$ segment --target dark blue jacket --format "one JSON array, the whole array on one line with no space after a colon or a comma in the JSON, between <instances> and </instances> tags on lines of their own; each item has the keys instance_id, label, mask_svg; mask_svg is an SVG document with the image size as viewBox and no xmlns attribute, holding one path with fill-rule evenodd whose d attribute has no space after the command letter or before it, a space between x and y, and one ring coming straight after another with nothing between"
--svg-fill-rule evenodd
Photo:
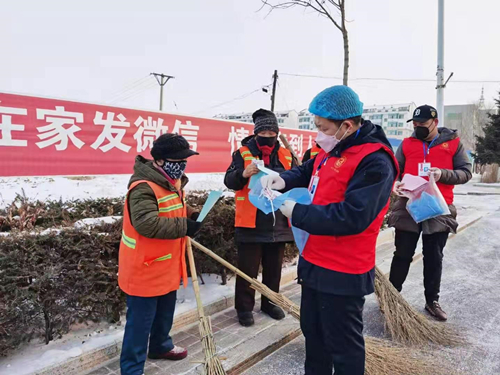
<instances>
[{"instance_id":1,"label":"dark blue jacket","mask_svg":"<svg viewBox=\"0 0 500 375\"><path fill-rule=\"evenodd\" d=\"M292 217L292 225L315 235L345 236L359 234L368 228L388 202L397 173L397 169L391 156L385 150L380 150L365 157L358 166L346 189L344 201L327 205L306 205L296 204ZM330 270L311 264L301 257L299 263L299 283L322 292L344 295L365 295L373 292L374 269L365 274L355 275ZM336 157L341 157L343 151L353 146L371 143L382 143L391 149L391 146L380 126L365 121L358 134L354 134L339 143L330 154ZM298 187L307 187L314 172L314 160L310 160L301 166L280 174L286 183L286 190Z\"/></svg>"}]
</instances>

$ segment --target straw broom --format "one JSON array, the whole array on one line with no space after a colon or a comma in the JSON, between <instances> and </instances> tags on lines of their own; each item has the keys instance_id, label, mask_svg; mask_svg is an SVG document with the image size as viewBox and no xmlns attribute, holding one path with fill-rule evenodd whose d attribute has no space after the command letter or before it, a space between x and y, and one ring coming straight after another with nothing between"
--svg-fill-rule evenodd
<instances>
[{"instance_id":1,"label":"straw broom","mask_svg":"<svg viewBox=\"0 0 500 375\"><path fill-rule=\"evenodd\" d=\"M412 349L398 347L385 340L368 337L365 338L366 348L366 362L365 369L367 375L391 375L395 374L402 375L438 375L451 373L447 367L430 357L420 358L412 355ZM239 276L249 282L252 288L259 292L284 310L290 313L295 319L300 320L300 308L291 300L279 293L273 291L257 280L250 277L234 266L207 248L194 240L192 240L193 245L207 255L232 271Z\"/></svg>"},{"instance_id":2,"label":"straw broom","mask_svg":"<svg viewBox=\"0 0 500 375\"><path fill-rule=\"evenodd\" d=\"M375 288L375 292L381 310L384 315L385 328L394 340L404 344L419 346L423 346L432 343L447 346L456 346L462 344L464 340L453 328L448 325L438 322L432 321L416 311L399 293L380 269L376 266Z\"/></svg>"},{"instance_id":3,"label":"straw broom","mask_svg":"<svg viewBox=\"0 0 500 375\"><path fill-rule=\"evenodd\" d=\"M205 374L208 375L225 375L226 373L223 367L220 359L217 354L216 346L213 335L210 317L206 317L204 314L203 305L201 300L196 268L190 238L186 237L187 241L186 245L191 273L192 282L195 294L197 305L199 320L199 330L205 358L204 366Z\"/></svg>"}]
</instances>

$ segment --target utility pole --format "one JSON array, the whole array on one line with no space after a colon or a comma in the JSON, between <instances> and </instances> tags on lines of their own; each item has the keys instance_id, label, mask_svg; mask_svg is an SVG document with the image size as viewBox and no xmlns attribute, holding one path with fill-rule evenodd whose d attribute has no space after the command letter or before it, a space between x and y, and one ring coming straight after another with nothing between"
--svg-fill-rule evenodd
<instances>
[{"instance_id":1,"label":"utility pole","mask_svg":"<svg viewBox=\"0 0 500 375\"><path fill-rule=\"evenodd\" d=\"M163 89L164 85L168 82L169 79L173 79L176 77L158 73L151 73L151 75L154 75L160 86L160 101L159 110L162 111L163 109Z\"/></svg>"},{"instance_id":2,"label":"utility pole","mask_svg":"<svg viewBox=\"0 0 500 375\"><path fill-rule=\"evenodd\" d=\"M277 70L275 70L273 76L273 85L271 99L271 111L274 112L275 103L276 87L278 77L278 73Z\"/></svg>"},{"instance_id":3,"label":"utility pole","mask_svg":"<svg viewBox=\"0 0 500 375\"><path fill-rule=\"evenodd\" d=\"M438 115L440 119L439 126L444 126L444 90L445 86L444 79L444 0L438 0L438 40L437 63L437 84L436 88L437 92L436 104Z\"/></svg>"}]
</instances>

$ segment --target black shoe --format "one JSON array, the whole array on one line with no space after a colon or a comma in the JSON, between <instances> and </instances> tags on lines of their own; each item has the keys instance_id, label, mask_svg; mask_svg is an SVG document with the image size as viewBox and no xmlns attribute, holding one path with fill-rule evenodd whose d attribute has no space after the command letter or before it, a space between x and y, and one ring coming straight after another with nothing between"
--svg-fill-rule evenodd
<instances>
[{"instance_id":1,"label":"black shoe","mask_svg":"<svg viewBox=\"0 0 500 375\"><path fill-rule=\"evenodd\" d=\"M440 321L446 321L447 319L447 315L441 307L439 303L437 301L433 301L432 304L426 304L425 306L425 310L431 315Z\"/></svg>"},{"instance_id":2,"label":"black shoe","mask_svg":"<svg viewBox=\"0 0 500 375\"><path fill-rule=\"evenodd\" d=\"M245 327L249 327L253 325L254 325L254 320L252 311L237 311L238 319L240 324Z\"/></svg>"},{"instance_id":3,"label":"black shoe","mask_svg":"<svg viewBox=\"0 0 500 375\"><path fill-rule=\"evenodd\" d=\"M272 318L276 320L281 320L285 318L285 314L281 308L275 305L270 304L262 306L261 310Z\"/></svg>"}]
</instances>

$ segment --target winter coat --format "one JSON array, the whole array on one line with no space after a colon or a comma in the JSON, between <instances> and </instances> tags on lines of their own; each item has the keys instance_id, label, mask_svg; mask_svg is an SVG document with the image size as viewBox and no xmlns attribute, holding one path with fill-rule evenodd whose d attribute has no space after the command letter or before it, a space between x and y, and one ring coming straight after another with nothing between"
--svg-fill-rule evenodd
<instances>
[{"instance_id":1,"label":"winter coat","mask_svg":"<svg viewBox=\"0 0 500 375\"><path fill-rule=\"evenodd\" d=\"M293 225L314 235L337 236L347 236L358 235L367 229L387 206L397 172L393 157L383 148L364 157L359 164L349 181L345 192L343 201L324 205L308 205L296 204L293 211L292 220ZM321 292L339 295L361 296L372 293L374 289L374 268L363 274L351 274L321 267L312 263L301 257L299 263L298 271L299 275L299 283ZM381 127L373 124L365 120L357 135L353 134L339 143L329 154L340 159L349 148L366 144L380 143L390 149L392 148ZM281 175L286 183L286 190L298 187L307 187L311 178L315 173L314 166L315 162L313 158L301 166L288 171Z\"/></svg>"},{"instance_id":2,"label":"winter coat","mask_svg":"<svg viewBox=\"0 0 500 375\"><path fill-rule=\"evenodd\" d=\"M442 175L438 182L449 185L457 185L467 183L472 177L472 166L461 141L453 157L453 170L442 169ZM390 214L388 222L389 226L398 230L419 233L420 227L413 219L407 211L406 206L408 198L398 197ZM441 216L422 222L421 227L423 234L430 234L442 232L451 232L456 233L458 226L458 222L456 221L457 213L455 206L452 203L449 207L451 215ZM432 144L431 149L449 141L456 139L458 136L456 131L445 128L439 128L439 136ZM396 157L398 161L400 169L400 176L404 174L406 160L403 151L403 144L402 142L396 153ZM414 133L411 137L415 137Z\"/></svg>"},{"instance_id":3,"label":"winter coat","mask_svg":"<svg viewBox=\"0 0 500 375\"><path fill-rule=\"evenodd\" d=\"M258 209L256 220L256 228L247 228L235 227L235 238L236 242L247 243L293 242L293 236L287 219L279 210L274 213L275 219L272 213L267 215ZM248 184L249 178L243 178L244 166L244 161L239 150L232 155L232 162L225 174L224 183L228 188L236 191L241 190ZM270 158L270 163L266 167L279 173L284 172L286 168L279 162L278 153L280 146L277 141ZM248 147L253 156L258 156L262 161L262 153L258 148L254 135L245 138L242 142L242 146ZM297 165L296 160L292 160L292 166Z\"/></svg>"},{"instance_id":4,"label":"winter coat","mask_svg":"<svg viewBox=\"0 0 500 375\"><path fill-rule=\"evenodd\" d=\"M139 183L129 194L127 201L131 218L131 223L140 235L148 238L163 239L174 239L186 236L187 230L187 219L179 217L173 218L158 217L158 203L155 194L148 184L144 183ZM129 182L129 186L136 181L143 180L148 180L168 190L175 192L175 188L155 165L153 161L148 160L141 156L137 156L134 168L134 173ZM181 180L181 186L183 189L189 180L184 174ZM187 216L190 217L195 212L191 207L187 206Z\"/></svg>"}]
</instances>

